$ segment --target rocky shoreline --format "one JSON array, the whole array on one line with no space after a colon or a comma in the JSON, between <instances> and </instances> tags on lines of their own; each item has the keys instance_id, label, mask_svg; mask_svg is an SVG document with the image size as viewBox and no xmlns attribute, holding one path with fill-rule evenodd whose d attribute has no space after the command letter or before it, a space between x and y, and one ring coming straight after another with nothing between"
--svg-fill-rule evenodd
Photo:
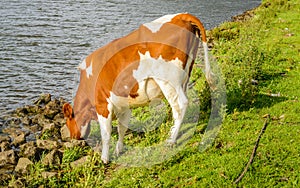
<instances>
[{"instance_id":1,"label":"rocky shoreline","mask_svg":"<svg viewBox=\"0 0 300 188\"><path fill-rule=\"evenodd\" d=\"M62 112L62 106L66 101L63 99L52 99L51 94L42 94L33 104L18 108L1 119L4 123L0 125L0 184L3 185L13 178L17 180L22 178L24 174L29 174L30 166L37 162L41 162L41 164L45 166L60 165L62 161L62 157L65 150L66 149L77 146L83 147L88 145L84 140L70 140L69 135ZM45 178L56 175L56 172L43 172ZM79 163L75 161L74 164Z\"/></svg>"}]
</instances>

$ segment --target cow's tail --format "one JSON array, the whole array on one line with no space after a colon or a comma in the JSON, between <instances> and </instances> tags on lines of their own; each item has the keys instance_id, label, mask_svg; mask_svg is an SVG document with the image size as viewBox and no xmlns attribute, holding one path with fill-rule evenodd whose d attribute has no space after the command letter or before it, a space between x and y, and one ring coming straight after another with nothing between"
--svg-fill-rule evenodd
<instances>
[{"instance_id":1,"label":"cow's tail","mask_svg":"<svg viewBox=\"0 0 300 188\"><path fill-rule=\"evenodd\" d=\"M187 13L185 13L177 15L179 19L189 22L192 22L190 23L198 28L196 29L199 29L204 50L204 57L205 69L205 73L206 79L210 86L213 86L213 73L212 73L210 64L209 60L208 47L206 35L206 31L201 21L196 17L192 15Z\"/></svg>"}]
</instances>

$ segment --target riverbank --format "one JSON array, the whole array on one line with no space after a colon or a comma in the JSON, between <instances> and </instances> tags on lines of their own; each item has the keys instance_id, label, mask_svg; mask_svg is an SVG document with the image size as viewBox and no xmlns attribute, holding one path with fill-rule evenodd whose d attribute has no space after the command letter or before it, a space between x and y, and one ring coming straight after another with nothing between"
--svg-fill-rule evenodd
<instances>
[{"instance_id":1,"label":"riverbank","mask_svg":"<svg viewBox=\"0 0 300 188\"><path fill-rule=\"evenodd\" d=\"M17 111L23 124L34 121L34 117L41 113L47 123L42 123L37 126L37 134L23 132L32 139L33 146L27 150L37 150L38 156L22 155L24 141L16 142L18 136L13 139L5 137L9 145L6 159L12 158L3 164L14 163L9 178L1 181L3 185L34 187L42 186L49 187L58 187L62 186L73 187L178 187L231 187L248 161L258 135L264 123L266 117L270 116L267 128L262 136L253 163L237 186L266 187L296 187L300 182L298 174L300 170L299 154L300 148L299 134L300 132L299 105L300 89L299 47L300 41L298 25L299 21L299 4L295 1L276 0L270 3L264 0L260 7L239 17L239 21L224 23L208 33L214 44L213 52L221 69L226 84L227 100L227 113L220 132L212 147L204 152L199 152L199 145L203 132L203 125L208 119L201 119L193 136L183 150L161 164L150 167L125 167L113 162L108 165L103 165L98 154L93 152L84 141L76 142L61 137L64 122L61 112L49 109L60 109L64 100L50 99L45 95L38 100L34 106ZM169 130L170 122L166 122L160 129L144 135L132 134L127 135L126 144L149 145L163 139ZM25 161L23 167L15 167L21 159ZM56 144L56 148L46 148ZM26 120L28 113L31 118ZM41 145L46 140L47 144Z\"/></svg>"}]
</instances>

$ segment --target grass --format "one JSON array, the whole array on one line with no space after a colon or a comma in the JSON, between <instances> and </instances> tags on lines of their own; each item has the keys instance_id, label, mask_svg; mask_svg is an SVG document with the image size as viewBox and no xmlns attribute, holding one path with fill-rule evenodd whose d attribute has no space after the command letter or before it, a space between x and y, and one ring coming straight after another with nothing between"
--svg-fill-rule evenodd
<instances>
[{"instance_id":1,"label":"grass","mask_svg":"<svg viewBox=\"0 0 300 188\"><path fill-rule=\"evenodd\" d=\"M278 0L268 1L264 0L261 6L253 11L254 17L243 22L227 22L209 32L209 36L214 39L214 45L213 54L222 72L222 77L225 81L227 98L227 111L220 131L212 146L203 152L199 152L199 146L207 123L210 110L210 96L199 70L194 71L192 81L197 81L195 88L200 93L199 98L201 105L199 109L200 118L192 134L180 149L170 157L155 165L134 167L123 165L113 162L108 165L103 165L98 155L90 151L85 153L81 149L68 150L64 155L61 167L46 168L37 163L24 181L28 187L34 187L41 184L47 187L183 187L298 187L300 183L300 138L300 101L300 58L299 54L300 46L300 3L295 0ZM161 126L147 133L131 133L126 136L125 143L130 146L142 146L159 145L164 141L172 124L169 112ZM262 137L254 160L244 177L237 186L233 183L243 170L248 161L259 133L264 123L264 114L270 114L271 119ZM82 166L73 168L68 164L89 152L90 161ZM58 175L50 178L42 178L41 172L53 170L59 168ZM186 132L190 130L188 125ZM116 134L112 137L116 140Z\"/></svg>"}]
</instances>

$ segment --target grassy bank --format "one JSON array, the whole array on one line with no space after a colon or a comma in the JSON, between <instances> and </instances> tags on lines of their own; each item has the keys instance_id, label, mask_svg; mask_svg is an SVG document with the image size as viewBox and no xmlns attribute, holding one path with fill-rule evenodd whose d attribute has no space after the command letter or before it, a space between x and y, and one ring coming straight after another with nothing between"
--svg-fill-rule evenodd
<instances>
[{"instance_id":1,"label":"grassy bank","mask_svg":"<svg viewBox=\"0 0 300 188\"><path fill-rule=\"evenodd\" d=\"M127 167L113 162L105 167L101 162L98 155L93 153L90 148L74 148L65 152L60 167L45 167L38 163L33 166L30 173L20 183L29 187L43 185L47 187L153 187L258 187L297 187L300 183L300 114L300 58L299 54L300 46L300 3L295 0L274 0L272 1L264 1L260 7L249 13L252 17L243 21L225 23L209 32L209 36L213 39L214 43L213 53L222 71L222 76L225 80L227 97L227 113L217 138L212 146L204 152L199 152L199 146L205 125L208 120L205 113L208 109L201 107L201 118L192 137L184 147L172 157L159 164L148 167ZM126 144L131 145L147 146L163 142L166 138L172 122L167 116L167 121L159 128L149 133L141 134L131 133L126 136ZM233 182L243 170L248 161L257 138L264 123L266 114L270 115L267 128L261 139L253 162L244 177L236 186ZM91 152L88 164L73 168L70 163ZM199 78L199 82L195 87L203 94L199 101L204 101L209 95L204 88L203 79ZM45 171L49 172L54 171L59 172L53 176L45 175ZM14 179L9 184L14 185L19 184ZM192 79L198 78L197 70Z\"/></svg>"}]
</instances>

